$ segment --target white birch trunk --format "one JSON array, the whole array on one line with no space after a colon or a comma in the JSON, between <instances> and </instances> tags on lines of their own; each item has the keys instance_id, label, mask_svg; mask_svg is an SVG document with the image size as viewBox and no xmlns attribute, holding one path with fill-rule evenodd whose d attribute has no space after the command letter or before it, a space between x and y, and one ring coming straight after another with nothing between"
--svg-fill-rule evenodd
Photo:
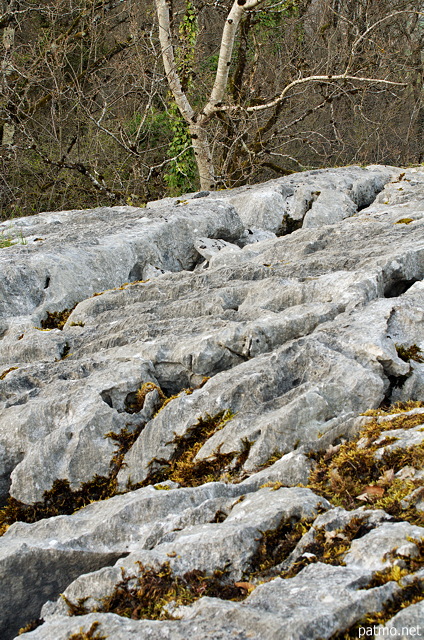
<instances>
[{"instance_id":1,"label":"white birch trunk","mask_svg":"<svg viewBox=\"0 0 424 640\"><path fill-rule=\"evenodd\" d=\"M192 145L198 170L201 190L213 190L216 185L215 173L211 151L206 129L202 124L190 123L189 128L192 140Z\"/></svg>"},{"instance_id":2,"label":"white birch trunk","mask_svg":"<svg viewBox=\"0 0 424 640\"><path fill-rule=\"evenodd\" d=\"M176 65L172 39L170 13L170 3L166 0L155 0L156 4L159 26L159 37L164 68L169 87L179 110L182 116L188 124L192 140L192 145L198 170L201 189L208 190L215 188L215 174L211 150L207 135L206 125L222 102L227 84L236 33L242 16L245 10L253 7L262 0L235 0L226 21L222 36L217 70L214 84L208 102L200 114L196 114L189 102L181 84Z\"/></svg>"}]
</instances>

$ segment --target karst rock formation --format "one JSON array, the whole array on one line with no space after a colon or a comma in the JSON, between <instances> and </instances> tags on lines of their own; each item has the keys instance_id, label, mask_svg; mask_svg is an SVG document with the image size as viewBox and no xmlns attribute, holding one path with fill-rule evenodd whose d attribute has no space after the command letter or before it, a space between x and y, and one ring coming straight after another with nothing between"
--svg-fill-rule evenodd
<instances>
[{"instance_id":1,"label":"karst rock formation","mask_svg":"<svg viewBox=\"0 0 424 640\"><path fill-rule=\"evenodd\" d=\"M0 236L11 240L0 251L0 506L0 638L34 640L144 640L292 640L358 637L358 628L373 624L399 629L424 626L424 167L354 166L301 173L228 191L200 192L153 202L142 208L124 206L44 213L1 223Z\"/></svg>"}]
</instances>

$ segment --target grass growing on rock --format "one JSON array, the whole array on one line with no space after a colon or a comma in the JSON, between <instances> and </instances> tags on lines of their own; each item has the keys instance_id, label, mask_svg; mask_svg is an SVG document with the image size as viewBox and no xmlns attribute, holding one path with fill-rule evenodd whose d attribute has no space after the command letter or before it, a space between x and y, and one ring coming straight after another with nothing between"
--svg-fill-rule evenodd
<instances>
[{"instance_id":1,"label":"grass growing on rock","mask_svg":"<svg viewBox=\"0 0 424 640\"><path fill-rule=\"evenodd\" d=\"M17 245L26 245L27 243L27 239L22 236L22 232L20 233L19 238L15 238L15 239L7 235L6 236L4 232L0 232L0 249L6 248Z\"/></svg>"},{"instance_id":2,"label":"grass growing on rock","mask_svg":"<svg viewBox=\"0 0 424 640\"><path fill-rule=\"evenodd\" d=\"M135 620L146 619L156 620L175 619L166 605L174 607L191 604L201 597L206 596L229 600L239 601L245 598L248 592L245 583L229 583L224 581L222 572L216 570L212 576L198 570L193 570L181 575L174 575L168 562L163 564L157 569L139 564L139 573L136 577L127 575L123 572L122 579L116 586L111 594L104 599L96 611L112 613ZM71 602L63 596L69 610L69 615L84 615L90 612L85 606L85 599L79 600L76 604Z\"/></svg>"},{"instance_id":3,"label":"grass growing on rock","mask_svg":"<svg viewBox=\"0 0 424 640\"><path fill-rule=\"evenodd\" d=\"M377 439L386 431L411 429L424 423L424 413L405 415L405 411L423 406L422 402L396 406L387 412L377 411L372 414L375 419L365 426L357 437L350 441L311 456L316 459L317 465L311 475L307 486L316 493L325 497L335 505L349 510L365 505L383 509L389 514L401 520L405 520L418 525L424 525L424 515L422 511L417 510L414 504L408 506L403 502L423 481L395 475L407 466L419 471L424 469L424 443L405 448L386 448L379 457L375 456L376 451L396 441L393 437L376 443ZM394 414L393 419L379 422L378 417Z\"/></svg>"},{"instance_id":4,"label":"grass growing on rock","mask_svg":"<svg viewBox=\"0 0 424 640\"><path fill-rule=\"evenodd\" d=\"M12 246L14 244L11 238L5 236L2 234L0 234L0 249L5 248Z\"/></svg>"}]
</instances>

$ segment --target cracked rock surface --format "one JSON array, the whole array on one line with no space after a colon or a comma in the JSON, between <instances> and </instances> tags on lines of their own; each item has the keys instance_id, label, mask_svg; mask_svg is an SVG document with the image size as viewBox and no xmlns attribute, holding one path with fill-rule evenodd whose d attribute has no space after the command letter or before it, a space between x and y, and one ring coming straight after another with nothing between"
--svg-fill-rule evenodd
<instances>
[{"instance_id":1,"label":"cracked rock surface","mask_svg":"<svg viewBox=\"0 0 424 640\"><path fill-rule=\"evenodd\" d=\"M407 607L400 612L391 605L402 597L406 577L422 584L424 526L415 517L422 512L424 385L424 170L374 166L312 171L226 192L192 194L150 203L146 208L122 207L46 213L1 224L18 243L0 252L0 506L20 508L21 517L8 521L0 538L0 636L8 640L35 618L40 626L23 634L22 638L66 640L79 630L111 638L264 638L331 638L354 627L372 613L391 610L383 625L418 619L422 604L409 586ZM333 456L339 446L375 422L384 431L358 442L358 448L374 447L374 459L386 474L374 492L364 483L350 502L336 502L307 486L317 455ZM103 607L124 584L134 586L149 568L158 576L165 566L179 579L204 581L191 600L172 597L158 620L145 619L134 604L131 620ZM109 490L63 511L53 502L59 479L62 483L61 502L103 481ZM405 520L386 512L383 502L374 508L390 484L402 483L402 506L409 515ZM397 423L396 414L362 417L363 412L413 400L418 407L401 409L410 423ZM208 595L207 584L213 578L223 587L238 584L239 599ZM340 478L332 474L333 488L339 490ZM76 616L68 604L81 602Z\"/></svg>"}]
</instances>

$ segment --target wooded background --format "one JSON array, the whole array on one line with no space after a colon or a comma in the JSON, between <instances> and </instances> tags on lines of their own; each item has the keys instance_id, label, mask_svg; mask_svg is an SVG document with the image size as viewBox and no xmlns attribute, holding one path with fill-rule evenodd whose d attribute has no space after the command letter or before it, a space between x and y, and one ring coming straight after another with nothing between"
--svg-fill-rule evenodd
<instances>
[{"instance_id":1,"label":"wooded background","mask_svg":"<svg viewBox=\"0 0 424 640\"><path fill-rule=\"evenodd\" d=\"M165 73L156 6L162 0L1 0L0 189L0 219L52 210L89 208L100 205L134 204L198 189L200 185L192 144L193 136L170 90L170 75ZM399 166L424 162L424 4L422 0L262 0L249 9L249 0L239 0L243 13L236 33L224 98L207 121L208 144L213 162L213 188L229 188L307 169L354 164L384 163ZM215 80L223 33L233 3L226 0L163 0L170 17L170 33L174 70L197 119L207 103ZM311 75L326 79L302 82ZM271 102L276 103L267 108L252 109ZM334 76L346 74L350 76L335 81Z\"/></svg>"}]
</instances>

